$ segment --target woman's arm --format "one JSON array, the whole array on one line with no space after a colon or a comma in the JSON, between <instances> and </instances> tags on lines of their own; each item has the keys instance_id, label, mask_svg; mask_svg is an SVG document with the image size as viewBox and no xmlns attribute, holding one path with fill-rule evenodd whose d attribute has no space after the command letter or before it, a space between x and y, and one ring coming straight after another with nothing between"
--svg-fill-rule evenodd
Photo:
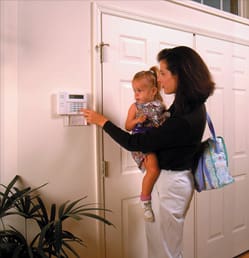
<instances>
[{"instance_id":1,"label":"woman's arm","mask_svg":"<svg viewBox=\"0 0 249 258\"><path fill-rule=\"evenodd\" d=\"M129 131L130 131L137 125L135 124L142 123L146 120L146 116L145 115L141 115L138 117L136 117L137 112L137 108L135 104L133 103L130 107L128 111L127 117L125 125L125 129Z\"/></svg>"},{"instance_id":2,"label":"woman's arm","mask_svg":"<svg viewBox=\"0 0 249 258\"><path fill-rule=\"evenodd\" d=\"M126 132L112 123L104 116L92 110L82 109L84 115L88 123L97 125L103 127L104 131L108 134L119 144L126 149L130 151L155 152L162 149L169 148L178 144L182 145L185 141L185 137L189 132L189 126L187 122L182 119L174 119L170 118L165 121L162 126L157 128L153 128L145 133L141 134L135 134L131 135L130 133Z\"/></svg>"},{"instance_id":3,"label":"woman's arm","mask_svg":"<svg viewBox=\"0 0 249 258\"><path fill-rule=\"evenodd\" d=\"M142 145L139 142L141 141L134 139L138 136L142 135L143 134L138 134L132 135L118 127L111 122L104 116L100 114L99 113L89 109L81 109L81 111L89 124L93 124L97 125L101 127L119 144L123 147L130 151L142 151L143 149ZM130 145L130 141L132 142Z\"/></svg>"}]
</instances>

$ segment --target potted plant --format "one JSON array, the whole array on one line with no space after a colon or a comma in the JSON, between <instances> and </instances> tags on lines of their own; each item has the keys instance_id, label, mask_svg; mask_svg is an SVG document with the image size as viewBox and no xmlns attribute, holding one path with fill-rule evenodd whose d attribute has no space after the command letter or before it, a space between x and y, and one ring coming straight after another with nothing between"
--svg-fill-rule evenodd
<instances>
[{"instance_id":1,"label":"potted plant","mask_svg":"<svg viewBox=\"0 0 249 258\"><path fill-rule=\"evenodd\" d=\"M6 186L2 184L0 186L0 220L1 224L0 231L0 257L9 258L7 257L20 258L51 258L53 257L68 258L70 253L76 257L80 257L71 244L76 243L80 245L85 245L84 241L76 236L71 232L64 229L65 221L72 220L80 220L84 217L89 217L100 221L108 225L112 225L112 223L103 217L97 214L96 211L111 211L88 203L83 203L87 197L80 198L74 201L68 201L58 206L56 204L52 204L48 210L43 200L38 194L38 188L45 186L43 185L35 189L28 187L20 189L16 184L20 177L18 175ZM4 221L11 216L17 216L23 218L25 228L24 233L18 230L13 226L9 225ZM32 240L28 241L28 221L32 221L37 225L39 230Z\"/></svg>"}]
</instances>

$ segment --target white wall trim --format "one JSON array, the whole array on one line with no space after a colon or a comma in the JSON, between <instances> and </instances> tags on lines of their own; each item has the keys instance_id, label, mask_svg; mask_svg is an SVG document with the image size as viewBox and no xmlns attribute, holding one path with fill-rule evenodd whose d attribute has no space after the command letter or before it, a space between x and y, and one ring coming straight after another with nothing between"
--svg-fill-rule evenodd
<instances>
[{"instance_id":1,"label":"white wall trim","mask_svg":"<svg viewBox=\"0 0 249 258\"><path fill-rule=\"evenodd\" d=\"M203 5L186 0L182 1L174 0L169 0L165 1L133 1L131 5L125 1L96 1L96 5L100 12L103 13L145 22L192 33L228 41L244 45L249 45L249 39L247 36L249 33L249 23L247 19L209 7L203 6ZM185 11L187 14L189 19L185 20L176 15L176 8L180 12ZM193 13L194 19L198 20L198 22L191 22L191 16L189 16L192 11ZM199 18L202 18L206 23L199 22ZM213 20L213 24L208 23L207 19ZM158 9L153 9L150 7L155 7L156 5ZM226 26L219 29L224 23Z\"/></svg>"}]
</instances>

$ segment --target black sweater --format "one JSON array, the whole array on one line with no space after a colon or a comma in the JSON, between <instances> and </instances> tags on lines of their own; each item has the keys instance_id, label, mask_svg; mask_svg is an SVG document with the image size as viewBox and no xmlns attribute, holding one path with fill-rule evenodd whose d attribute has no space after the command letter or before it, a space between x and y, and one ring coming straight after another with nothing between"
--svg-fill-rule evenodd
<instances>
[{"instance_id":1,"label":"black sweater","mask_svg":"<svg viewBox=\"0 0 249 258\"><path fill-rule=\"evenodd\" d=\"M105 132L109 134L116 142L129 151L140 151L145 153L152 152L156 153L158 160L160 169L173 170L180 170L191 169L194 164L194 158L200 145L201 140L204 132L206 121L206 112L205 105L203 104L192 110L180 115L174 111L174 106L172 105L169 110L171 116L158 128L154 128L143 134L136 134L132 135L129 133L122 130L109 121L106 122L103 128Z\"/></svg>"}]
</instances>

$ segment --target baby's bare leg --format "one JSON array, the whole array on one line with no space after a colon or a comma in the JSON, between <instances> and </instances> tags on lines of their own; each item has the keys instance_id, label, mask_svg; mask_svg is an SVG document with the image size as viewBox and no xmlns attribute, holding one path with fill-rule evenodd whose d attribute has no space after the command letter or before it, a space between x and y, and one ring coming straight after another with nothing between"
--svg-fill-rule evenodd
<instances>
[{"instance_id":1,"label":"baby's bare leg","mask_svg":"<svg viewBox=\"0 0 249 258\"><path fill-rule=\"evenodd\" d=\"M151 194L154 184L156 181L159 175L160 170L158 164L156 155L153 153L151 153L146 155L144 160L144 164L146 171L146 173L143 179L142 186L142 191L140 197L142 207L144 210L144 217L145 221L150 222L154 222L155 220L154 214L152 209L151 198Z\"/></svg>"},{"instance_id":2,"label":"baby's bare leg","mask_svg":"<svg viewBox=\"0 0 249 258\"><path fill-rule=\"evenodd\" d=\"M152 153L148 153L150 154L147 154L144 161L144 165L146 169L146 173L143 179L142 185L142 189L141 196L147 197L150 196L154 185L158 177L160 172L160 168L159 168L157 159L156 154Z\"/></svg>"}]
</instances>

